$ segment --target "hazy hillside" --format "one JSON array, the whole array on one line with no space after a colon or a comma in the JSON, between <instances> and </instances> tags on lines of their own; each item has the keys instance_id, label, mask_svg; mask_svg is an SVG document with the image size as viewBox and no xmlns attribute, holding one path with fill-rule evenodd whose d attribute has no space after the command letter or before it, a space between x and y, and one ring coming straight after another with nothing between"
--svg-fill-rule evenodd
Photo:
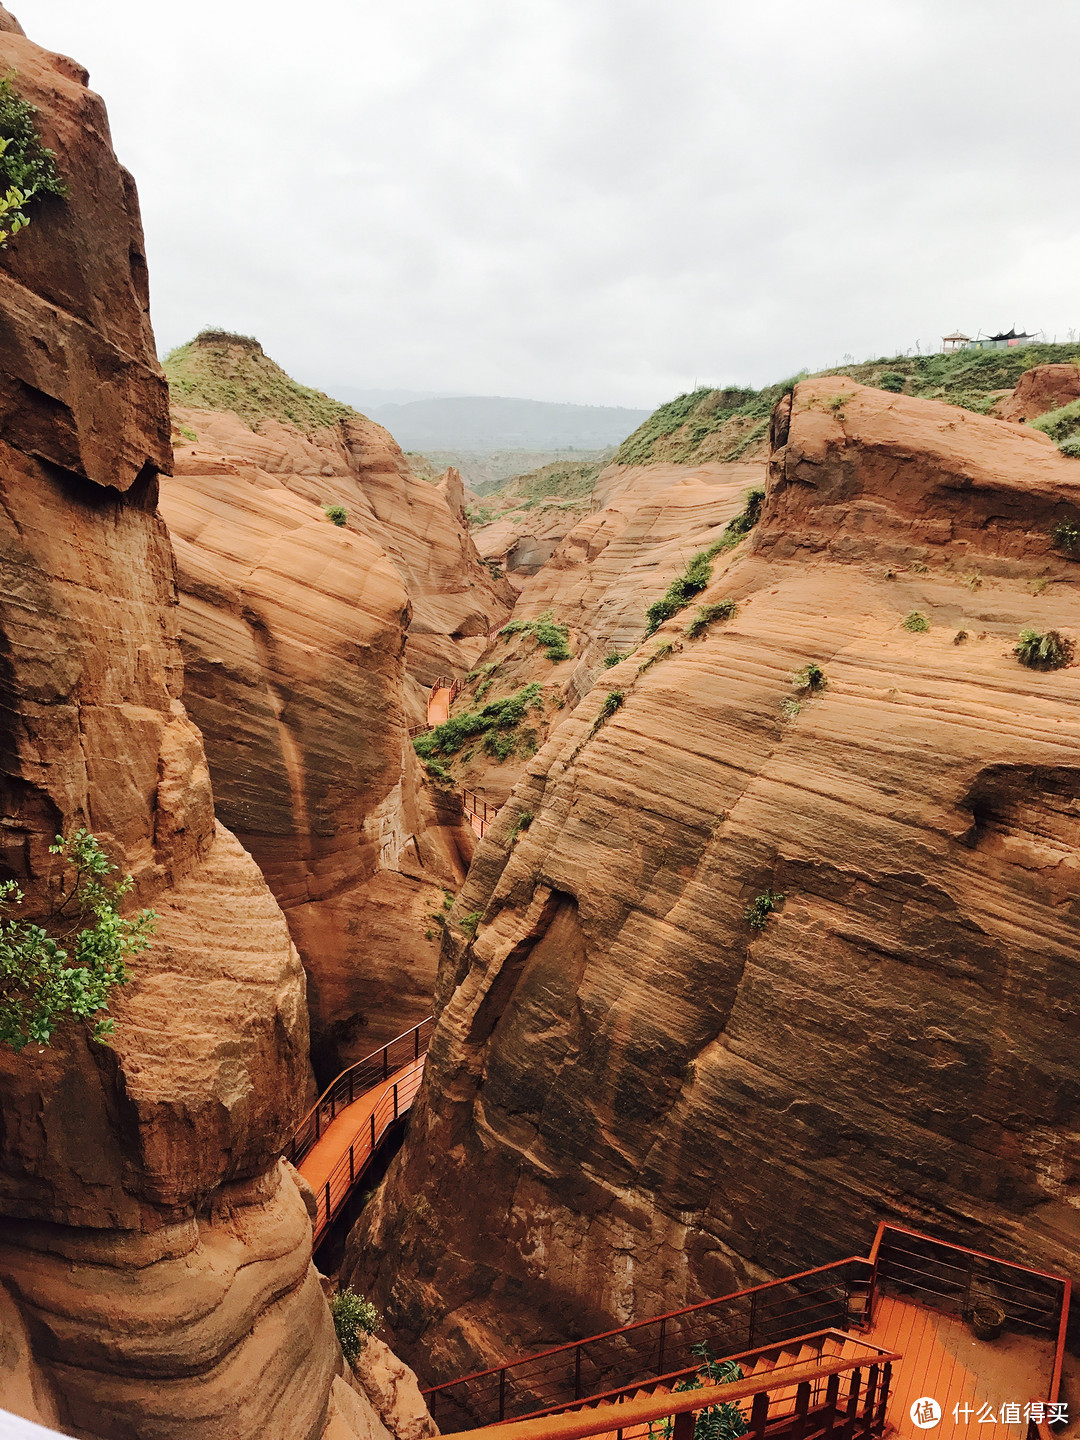
<instances>
[{"instance_id":1,"label":"hazy hillside","mask_svg":"<svg viewBox=\"0 0 1080 1440\"><path fill-rule=\"evenodd\" d=\"M292 379L285 371L266 355L256 339L223 331L204 330L191 341L171 351L162 361L174 402L191 407L233 412L254 429L266 417L290 422L307 433L332 425L338 420L356 413L348 406Z\"/></svg>"},{"instance_id":2,"label":"hazy hillside","mask_svg":"<svg viewBox=\"0 0 1080 1440\"><path fill-rule=\"evenodd\" d=\"M369 415L388 428L405 450L489 452L500 450L558 451L572 449L595 450L618 444L649 416L646 409L577 405L502 397L463 397L420 400L402 404L384 404L368 410Z\"/></svg>"},{"instance_id":3,"label":"hazy hillside","mask_svg":"<svg viewBox=\"0 0 1080 1440\"><path fill-rule=\"evenodd\" d=\"M695 463L748 459L766 447L769 415L778 397L805 373L757 391L751 388L702 389L683 394L659 407L619 447L613 460L618 464ZM1008 350L892 357L815 372L821 376L847 375L860 383L899 393L935 399L981 413L988 413L1001 395L1012 390L1021 373L1035 365L1080 360L1080 343L1034 345Z\"/></svg>"}]
</instances>

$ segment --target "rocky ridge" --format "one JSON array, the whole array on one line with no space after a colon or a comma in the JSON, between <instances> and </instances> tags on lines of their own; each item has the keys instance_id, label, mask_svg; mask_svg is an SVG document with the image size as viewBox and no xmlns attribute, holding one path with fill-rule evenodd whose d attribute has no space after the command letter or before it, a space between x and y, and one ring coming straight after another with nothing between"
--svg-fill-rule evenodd
<instances>
[{"instance_id":1,"label":"rocky ridge","mask_svg":"<svg viewBox=\"0 0 1080 1440\"><path fill-rule=\"evenodd\" d=\"M186 703L204 735L219 815L254 857L283 907L308 975L313 1057L320 1084L428 1014L437 954L430 918L463 879L474 841L455 798L430 785L408 742L408 729L426 718L426 685L444 671L459 675L509 609L443 492L412 475L393 439L379 427L355 414L306 433L291 423L263 415L254 431L235 414L174 406L175 474L163 487L161 505L177 555ZM214 350L242 348L241 342L214 341Z\"/></svg>"},{"instance_id":2,"label":"rocky ridge","mask_svg":"<svg viewBox=\"0 0 1080 1440\"><path fill-rule=\"evenodd\" d=\"M54 835L87 825L134 883L133 903L158 912L155 941L111 1006L117 1029L111 1045L95 1043L81 1024L63 1025L49 1048L0 1053L0 1311L4 1322L0 1406L90 1439L138 1434L143 1440L387 1436L377 1406L347 1382L327 1303L311 1260L311 1221L297 1185L278 1159L310 1086L303 973L283 915L254 862L216 818L202 738L185 711L172 547L156 508L158 477L171 467L166 385L153 349L141 228L134 185L112 155L105 110L77 63L34 46L6 10L0 9L0 55L69 184L69 195L37 205L31 226L0 257L0 297L6 324L0 344L0 695L3 877L19 881L29 916L44 913L55 867L47 848Z\"/></svg>"},{"instance_id":3,"label":"rocky ridge","mask_svg":"<svg viewBox=\"0 0 1080 1440\"><path fill-rule=\"evenodd\" d=\"M891 1218L1058 1272L1080 1260L1075 1019L1080 940L1076 669L1025 669L1013 649L1022 626L1080 637L1075 561L1054 535L1080 516L1080 466L1028 428L837 378L803 382L772 416L768 500L751 540L716 565L703 604L733 598L738 612L689 636L685 611L614 667L529 763L479 850L449 923L436 996L440 1016L406 1147L351 1239L344 1272L384 1303L399 1343L433 1381L492 1364L502 1355L598 1330L864 1249L878 1218ZM754 929L746 912L763 894L777 898ZM825 672L818 689L804 680L810 660Z\"/></svg>"}]
</instances>

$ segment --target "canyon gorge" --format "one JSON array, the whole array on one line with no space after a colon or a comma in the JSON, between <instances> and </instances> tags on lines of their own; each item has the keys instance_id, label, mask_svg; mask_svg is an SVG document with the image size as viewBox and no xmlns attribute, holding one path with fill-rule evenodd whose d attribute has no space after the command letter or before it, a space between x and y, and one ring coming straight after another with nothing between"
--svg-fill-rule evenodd
<instances>
[{"instance_id":1,"label":"canyon gorge","mask_svg":"<svg viewBox=\"0 0 1080 1440\"><path fill-rule=\"evenodd\" d=\"M426 477L381 425L288 377L254 338L210 329L158 361L136 185L113 154L105 108L78 62L40 49L0 7L0 52L67 184L0 253L0 784L0 871L44 923L59 881L52 840L86 826L157 917L152 943L109 1001L116 1029L106 1044L72 1020L43 1045L0 1049L0 1408L86 1440L419 1440L438 1433L419 1390L506 1359L861 1253L883 1219L1063 1275L1080 1263L1080 706L1074 648L1080 635L1080 459L1067 448L1080 371L1068 355L949 387L916 365L804 376L764 391L699 391L664 408L568 495L541 480L486 510L453 470ZM312 1259L319 1196L284 1156L330 1081L434 1012L435 1025L407 1127L394 1106L396 1152ZM347 1361L327 1299L344 1286L372 1299L385 1323Z\"/></svg>"}]
</instances>

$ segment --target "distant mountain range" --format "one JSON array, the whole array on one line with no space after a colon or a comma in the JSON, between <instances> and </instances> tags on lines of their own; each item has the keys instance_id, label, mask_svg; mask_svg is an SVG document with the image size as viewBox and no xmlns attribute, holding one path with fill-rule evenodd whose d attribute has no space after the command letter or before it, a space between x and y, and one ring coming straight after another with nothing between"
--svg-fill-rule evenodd
<instances>
[{"instance_id":1,"label":"distant mountain range","mask_svg":"<svg viewBox=\"0 0 1080 1440\"><path fill-rule=\"evenodd\" d=\"M649 410L556 403L506 397L430 397L398 402L371 403L380 392L363 391L354 387L336 386L331 393L340 400L355 406L388 428L405 451L475 451L521 450L538 451L596 450L619 444L649 416Z\"/></svg>"}]
</instances>

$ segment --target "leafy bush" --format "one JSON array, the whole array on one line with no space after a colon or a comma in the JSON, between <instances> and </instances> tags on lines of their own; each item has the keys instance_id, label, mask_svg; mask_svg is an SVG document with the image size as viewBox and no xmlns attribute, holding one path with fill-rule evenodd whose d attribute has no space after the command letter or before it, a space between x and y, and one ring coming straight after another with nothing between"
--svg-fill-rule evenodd
<instances>
[{"instance_id":1,"label":"leafy bush","mask_svg":"<svg viewBox=\"0 0 1080 1440\"><path fill-rule=\"evenodd\" d=\"M1059 445L1059 449L1062 454L1070 458L1080 458L1080 434L1075 434L1062 441Z\"/></svg>"},{"instance_id":2,"label":"leafy bush","mask_svg":"<svg viewBox=\"0 0 1080 1440\"><path fill-rule=\"evenodd\" d=\"M927 632L930 628L930 623L925 614L916 610L912 610L902 619L901 624L908 631L914 633Z\"/></svg>"},{"instance_id":3,"label":"leafy bush","mask_svg":"<svg viewBox=\"0 0 1080 1440\"><path fill-rule=\"evenodd\" d=\"M624 657L621 653L613 651L607 654L602 661L605 668L612 668L620 663Z\"/></svg>"},{"instance_id":4,"label":"leafy bush","mask_svg":"<svg viewBox=\"0 0 1080 1440\"><path fill-rule=\"evenodd\" d=\"M1072 661L1075 643L1055 630L1039 632L1031 628L1026 628L1021 631L1014 651L1021 663L1033 669L1050 670L1064 667Z\"/></svg>"},{"instance_id":5,"label":"leafy bush","mask_svg":"<svg viewBox=\"0 0 1080 1440\"><path fill-rule=\"evenodd\" d=\"M1054 525L1052 532L1052 538L1055 545L1073 555L1080 554L1080 526L1073 522L1063 521Z\"/></svg>"},{"instance_id":6,"label":"leafy bush","mask_svg":"<svg viewBox=\"0 0 1080 1440\"><path fill-rule=\"evenodd\" d=\"M769 915L779 908L786 898L784 894L772 892L767 890L755 898L745 909L744 914L746 921L753 929L760 930L764 929Z\"/></svg>"},{"instance_id":7,"label":"leafy bush","mask_svg":"<svg viewBox=\"0 0 1080 1440\"><path fill-rule=\"evenodd\" d=\"M182 425L178 425L177 430L182 437L190 443L197 443L197 435L195 431L189 427Z\"/></svg>"},{"instance_id":8,"label":"leafy bush","mask_svg":"<svg viewBox=\"0 0 1080 1440\"><path fill-rule=\"evenodd\" d=\"M797 718L801 711L801 705L799 701L789 697L781 702L781 711L785 719L791 721Z\"/></svg>"},{"instance_id":9,"label":"leafy bush","mask_svg":"<svg viewBox=\"0 0 1080 1440\"><path fill-rule=\"evenodd\" d=\"M707 1407L697 1414L694 1430L694 1440L737 1440L748 1432L748 1424L737 1403L728 1402ZM691 1351L704 1362L697 1374L679 1381L671 1388L673 1393L692 1391L703 1386L737 1382L745 1377L742 1368L735 1360L719 1361L713 1356L707 1341L692 1345ZM669 1440L673 1429L673 1421L668 1417L654 1434ZM686 1069L691 1072L688 1078L693 1079L693 1062ZM650 1426L650 1436L654 1436L653 1426Z\"/></svg>"},{"instance_id":10,"label":"leafy bush","mask_svg":"<svg viewBox=\"0 0 1080 1440\"><path fill-rule=\"evenodd\" d=\"M535 817L534 812L525 810L520 813L511 830L509 839L511 844L515 844L520 835L530 827Z\"/></svg>"},{"instance_id":11,"label":"leafy bush","mask_svg":"<svg viewBox=\"0 0 1080 1440\"><path fill-rule=\"evenodd\" d=\"M544 649L546 657L556 663L573 657L569 647L569 628L554 621L553 612L549 610L532 620L519 620L511 621L499 631L499 636L507 638L515 634L531 634Z\"/></svg>"},{"instance_id":12,"label":"leafy bush","mask_svg":"<svg viewBox=\"0 0 1080 1440\"><path fill-rule=\"evenodd\" d=\"M94 835L81 828L66 840L58 835L49 852L62 858L58 897L42 925L3 918L3 912L24 899L15 881L0 882L0 1041L18 1052L30 1041L46 1046L58 1025L68 1017L87 1019L106 1008L111 990L129 979L128 959L148 949L156 915L148 909L127 920L119 915L118 904L133 886L130 876L119 882L109 878L116 872ZM107 1017L96 1022L92 1038L103 1042L113 1031L113 1021Z\"/></svg>"},{"instance_id":13,"label":"leafy bush","mask_svg":"<svg viewBox=\"0 0 1080 1440\"><path fill-rule=\"evenodd\" d=\"M461 928L471 935L475 933L482 915L482 911L477 910L468 914L461 919L459 923Z\"/></svg>"},{"instance_id":14,"label":"leafy bush","mask_svg":"<svg viewBox=\"0 0 1080 1440\"><path fill-rule=\"evenodd\" d=\"M804 692L818 692L826 688L828 682L825 673L817 663L812 661L806 663L803 667L792 674L791 683L796 690Z\"/></svg>"},{"instance_id":15,"label":"leafy bush","mask_svg":"<svg viewBox=\"0 0 1080 1440\"><path fill-rule=\"evenodd\" d=\"M428 759L424 761L425 769L430 776L443 783L450 784L454 784L454 778L450 771L436 761Z\"/></svg>"},{"instance_id":16,"label":"leafy bush","mask_svg":"<svg viewBox=\"0 0 1080 1440\"><path fill-rule=\"evenodd\" d=\"M368 1336L374 1335L381 1326L382 1320L374 1305L347 1286L337 1291L331 1300L330 1307L337 1336L343 1355L350 1365L354 1363L367 1341Z\"/></svg>"},{"instance_id":17,"label":"leafy bush","mask_svg":"<svg viewBox=\"0 0 1080 1440\"><path fill-rule=\"evenodd\" d=\"M743 511L729 521L721 537L704 550L696 553L688 563L682 575L676 578L662 597L649 606L646 612L646 638L655 633L659 626L683 609L693 597L705 589L710 582L712 574L711 562L718 555L734 547L757 524L765 497L765 489L758 487L747 492Z\"/></svg>"},{"instance_id":18,"label":"leafy bush","mask_svg":"<svg viewBox=\"0 0 1080 1440\"><path fill-rule=\"evenodd\" d=\"M530 709L538 711L542 710L542 691L539 682L533 682L509 697L489 702L480 709L450 716L444 723L413 739L414 750L424 761L431 761L437 756L455 754L462 749L469 739L482 735L486 737L493 731L514 731ZM513 750L513 741L511 737L509 749L497 758L504 759Z\"/></svg>"},{"instance_id":19,"label":"leafy bush","mask_svg":"<svg viewBox=\"0 0 1080 1440\"><path fill-rule=\"evenodd\" d=\"M347 525L347 511L343 506L337 505L333 505L324 507L326 516L334 524L339 527Z\"/></svg>"},{"instance_id":20,"label":"leafy bush","mask_svg":"<svg viewBox=\"0 0 1080 1440\"><path fill-rule=\"evenodd\" d=\"M726 598L718 602L699 608L697 614L687 627L686 633L689 638L695 638L706 630L713 622L733 618L737 612L737 604L732 598Z\"/></svg>"},{"instance_id":21,"label":"leafy bush","mask_svg":"<svg viewBox=\"0 0 1080 1440\"><path fill-rule=\"evenodd\" d=\"M625 696L623 691L614 690L607 693L597 717L597 724L602 724L617 712L624 702Z\"/></svg>"},{"instance_id":22,"label":"leafy bush","mask_svg":"<svg viewBox=\"0 0 1080 1440\"><path fill-rule=\"evenodd\" d=\"M882 372L878 378L877 387L884 390L895 393L901 393L904 389L906 378L902 373L894 370L888 370Z\"/></svg>"},{"instance_id":23,"label":"leafy bush","mask_svg":"<svg viewBox=\"0 0 1080 1440\"><path fill-rule=\"evenodd\" d=\"M4 192L0 199L0 247L30 223L29 207L47 195L64 198L69 190L55 168L55 153L43 145L34 121L37 109L13 90L14 73L0 79L0 187Z\"/></svg>"}]
</instances>

